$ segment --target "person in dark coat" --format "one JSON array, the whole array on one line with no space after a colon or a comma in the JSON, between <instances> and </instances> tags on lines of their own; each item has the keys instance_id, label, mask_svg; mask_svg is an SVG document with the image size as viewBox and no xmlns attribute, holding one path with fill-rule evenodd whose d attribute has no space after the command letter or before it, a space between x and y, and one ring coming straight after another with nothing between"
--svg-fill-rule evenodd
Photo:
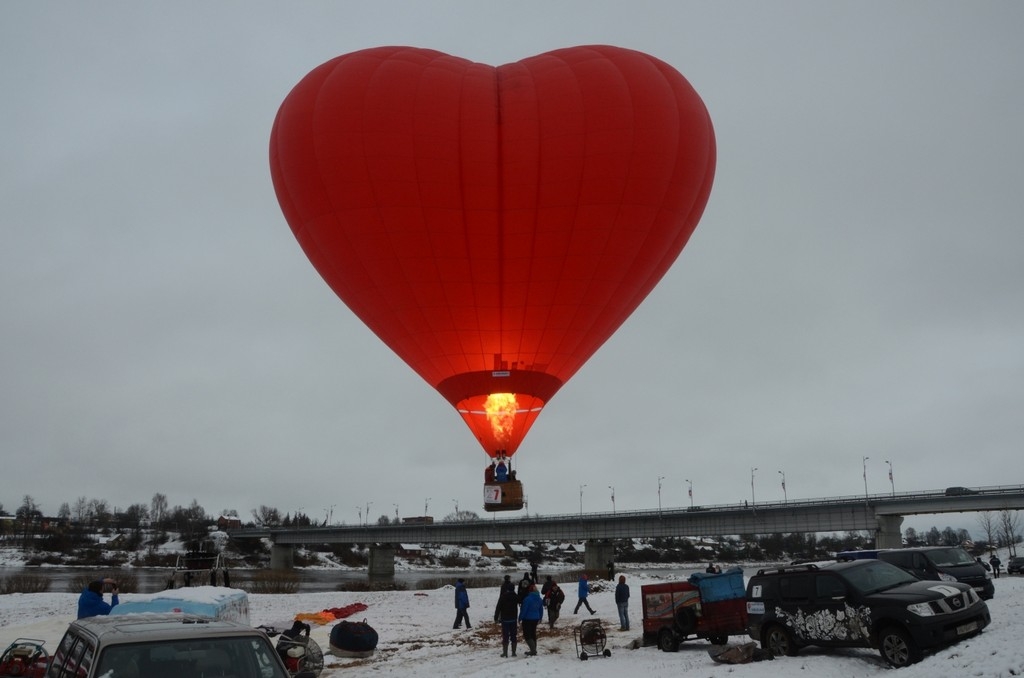
<instances>
[{"instance_id":1,"label":"person in dark coat","mask_svg":"<svg viewBox=\"0 0 1024 678\"><path fill-rule=\"evenodd\" d=\"M519 581L517 593L519 598L520 605L528 593L530 588L533 584L529 572L525 572L521 580Z\"/></svg>"},{"instance_id":2,"label":"person in dark coat","mask_svg":"<svg viewBox=\"0 0 1024 678\"><path fill-rule=\"evenodd\" d=\"M508 587L503 586L494 613L494 621L501 624L502 636L502 652L501 657L508 657L509 646L511 643L511 653L514 658L516 654L518 633L517 628L519 605L518 597L510 581Z\"/></svg>"},{"instance_id":3,"label":"person in dark coat","mask_svg":"<svg viewBox=\"0 0 1024 678\"><path fill-rule=\"evenodd\" d=\"M999 578L1000 574L1001 561L995 553L993 553L989 560L989 562L992 568L993 578Z\"/></svg>"},{"instance_id":4,"label":"person in dark coat","mask_svg":"<svg viewBox=\"0 0 1024 678\"><path fill-rule=\"evenodd\" d=\"M552 585L544 597L545 602L548 612L548 618L549 628L553 629L555 622L558 618L560 613L560 609L564 601L565 597L564 591L556 583L552 581Z\"/></svg>"},{"instance_id":5,"label":"person in dark coat","mask_svg":"<svg viewBox=\"0 0 1024 678\"><path fill-rule=\"evenodd\" d=\"M583 573L580 577L578 584L578 602L574 610L574 614L577 614L581 606L585 606L592 616L595 612L590 606L587 598L590 592L590 588L587 575Z\"/></svg>"},{"instance_id":6,"label":"person in dark coat","mask_svg":"<svg viewBox=\"0 0 1024 678\"><path fill-rule=\"evenodd\" d=\"M78 603L78 619L90 617L108 615L113 607L119 604L119 591L116 583L113 579L107 578L106 579L90 582L86 588L81 592ZM111 592L112 596L110 605L104 601L103 594L105 587Z\"/></svg>"},{"instance_id":7,"label":"person in dark coat","mask_svg":"<svg viewBox=\"0 0 1024 678\"><path fill-rule=\"evenodd\" d=\"M630 625L628 615L628 603L630 595L630 591L629 586L625 583L626 579L624 575L620 575L618 581L615 591L615 601L617 606L620 622L620 631L629 631Z\"/></svg>"},{"instance_id":8,"label":"person in dark coat","mask_svg":"<svg viewBox=\"0 0 1024 678\"><path fill-rule=\"evenodd\" d=\"M537 653L537 638L536 633L537 627L543 616L543 602L535 586L531 584L528 592L522 603L519 614L519 619L522 625L524 640L530 649L524 654L534 657Z\"/></svg>"},{"instance_id":9,"label":"person in dark coat","mask_svg":"<svg viewBox=\"0 0 1024 678\"><path fill-rule=\"evenodd\" d=\"M471 628L468 616L468 609L470 606L468 594L463 579L459 578L455 586L455 606L457 610L457 615L452 629L457 629L461 627L463 619L467 629Z\"/></svg>"}]
</instances>

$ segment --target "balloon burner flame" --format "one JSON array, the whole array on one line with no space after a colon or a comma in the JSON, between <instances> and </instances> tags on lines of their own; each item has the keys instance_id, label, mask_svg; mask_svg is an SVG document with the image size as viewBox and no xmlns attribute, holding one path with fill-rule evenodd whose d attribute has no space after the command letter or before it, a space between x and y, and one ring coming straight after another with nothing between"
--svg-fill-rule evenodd
<instances>
[{"instance_id":1,"label":"balloon burner flame","mask_svg":"<svg viewBox=\"0 0 1024 678\"><path fill-rule=\"evenodd\" d=\"M517 410L517 403L515 394L509 393L495 393L489 395L484 403L484 409L496 440L501 443L506 443L511 439Z\"/></svg>"}]
</instances>

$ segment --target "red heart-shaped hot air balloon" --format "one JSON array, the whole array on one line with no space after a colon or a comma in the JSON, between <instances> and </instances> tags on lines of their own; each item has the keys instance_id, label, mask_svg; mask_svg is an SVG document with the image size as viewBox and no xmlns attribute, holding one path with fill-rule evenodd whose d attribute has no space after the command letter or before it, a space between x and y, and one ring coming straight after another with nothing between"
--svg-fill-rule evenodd
<instances>
[{"instance_id":1,"label":"red heart-shaped hot air balloon","mask_svg":"<svg viewBox=\"0 0 1024 678\"><path fill-rule=\"evenodd\" d=\"M709 197L715 166L715 139L704 103L682 75L662 61L640 52L608 46L582 46L557 50L496 68L430 50L407 47L378 47L340 56L311 71L288 95L276 116L270 147L272 178L284 215L309 259L338 296L397 354L456 407L489 455L512 455L545 404L630 315L675 261L694 229Z\"/></svg>"}]
</instances>

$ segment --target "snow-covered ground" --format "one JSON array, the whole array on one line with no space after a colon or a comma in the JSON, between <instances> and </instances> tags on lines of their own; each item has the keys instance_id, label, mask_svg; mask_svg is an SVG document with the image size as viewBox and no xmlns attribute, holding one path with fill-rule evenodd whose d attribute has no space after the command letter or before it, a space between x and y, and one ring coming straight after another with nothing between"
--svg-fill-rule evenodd
<instances>
[{"instance_id":1,"label":"snow-covered ground","mask_svg":"<svg viewBox=\"0 0 1024 678\"><path fill-rule=\"evenodd\" d=\"M676 654L663 653L655 647L630 647L641 635L640 585L653 581L624 571L632 591L630 608L631 632L620 632L611 587L589 596L608 636L609 658L578 659L573 631L584 617L571 614L576 601L573 586L566 586L567 597L562 616L552 632L544 623L539 630L539 656L500 659L500 629L491 621L498 592L496 588L470 588L472 630L451 630L455 614L451 585L432 591L354 593L342 592L283 595L250 594L250 623L283 625L295 615L362 602L369 608L353 618L367 620L378 632L381 640L374 658L356 660L326 656L323 677L371 674L405 676L478 676L490 678L545 675L603 677L688 675L757 678L798 675L810 678L850 678L879 675L889 670L876 651L864 649L830 650L804 648L798 657L740 665L718 665L708 657L706 641L687 641ZM1008 677L1024 675L1024 578L1004 576L995 581L997 595L989 602L993 623L980 635L926 656L921 663L900 671L900 678ZM53 649L76 611L77 595L68 593L0 594L0 649L20 636L44 640L47 648ZM327 651L330 626L317 626L312 635ZM750 640L740 635L730 639L735 644Z\"/></svg>"}]
</instances>

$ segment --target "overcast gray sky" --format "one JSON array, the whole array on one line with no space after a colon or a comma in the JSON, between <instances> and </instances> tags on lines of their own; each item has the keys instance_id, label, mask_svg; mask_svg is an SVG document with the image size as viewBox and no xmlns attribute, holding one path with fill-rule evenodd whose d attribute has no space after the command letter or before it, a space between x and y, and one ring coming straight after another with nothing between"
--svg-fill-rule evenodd
<instances>
[{"instance_id":1,"label":"overcast gray sky","mask_svg":"<svg viewBox=\"0 0 1024 678\"><path fill-rule=\"evenodd\" d=\"M12 512L29 493L48 515L81 496L104 498L120 509L164 492L172 506L198 500L210 513L268 505L355 524L370 502L370 515L445 515L458 506L482 513L483 453L453 408L365 328L332 293L303 255L278 207L267 167L271 123L284 96L310 69L339 54L384 44L421 46L497 66L560 47L601 42L644 51L672 64L689 79L708 106L719 144L716 180L705 215L681 257L644 304L548 405L515 457L532 514L608 510L627 510L657 508L659 476L664 507L688 505L687 478L697 505L738 502L756 500L782 500L781 470L791 499L864 493L864 455L869 493L890 491L888 459L897 491L1024 482L1024 284L1022 208L1024 189L1024 4L1013 2L551 2L245 2L6 2L0 5L0 444L3 508Z\"/></svg>"}]
</instances>

